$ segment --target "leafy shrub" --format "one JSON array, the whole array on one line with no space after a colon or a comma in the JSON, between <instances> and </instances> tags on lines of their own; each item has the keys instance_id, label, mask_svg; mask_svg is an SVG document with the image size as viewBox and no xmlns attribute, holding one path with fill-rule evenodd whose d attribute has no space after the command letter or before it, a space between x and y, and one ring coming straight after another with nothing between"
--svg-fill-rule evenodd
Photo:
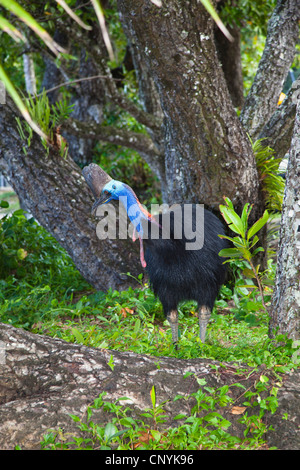
<instances>
[{"instance_id":1,"label":"leafy shrub","mask_svg":"<svg viewBox=\"0 0 300 470\"><path fill-rule=\"evenodd\" d=\"M11 215L4 216L0 221L0 315L1 321L9 321L16 325L29 326L40 318L41 312L45 312L48 304L54 301L57 297L66 296L67 292L71 296L74 291L91 288L78 272L69 256L50 234L32 218L27 220L22 210L17 210Z\"/></svg>"}]
</instances>

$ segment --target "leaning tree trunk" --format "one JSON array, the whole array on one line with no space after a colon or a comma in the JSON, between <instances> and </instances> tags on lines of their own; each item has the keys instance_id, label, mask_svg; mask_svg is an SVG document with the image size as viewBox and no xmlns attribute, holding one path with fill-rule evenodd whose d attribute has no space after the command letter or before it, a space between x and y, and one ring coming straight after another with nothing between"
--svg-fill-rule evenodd
<instances>
[{"instance_id":1,"label":"leaning tree trunk","mask_svg":"<svg viewBox=\"0 0 300 470\"><path fill-rule=\"evenodd\" d=\"M86 409L100 393L106 392L105 400L114 403L123 396L130 400L120 403L131 409L130 415L149 424L151 430L154 422L139 415L147 408L152 408L150 392L155 385L157 405L165 402L163 408L166 412L166 422L162 425L161 430L182 424L184 420L174 421L175 416L182 414L189 416L196 401L190 396L200 388L196 379L205 379L206 386L216 388L240 382L244 388L232 386L229 393L234 405L215 409L232 424L226 431L235 436L244 438L245 425L239 422L242 413L246 412L244 390L255 390L255 385L262 373L270 378L268 384L270 391L273 386L278 387L278 379L268 372L264 367L252 369L246 366L242 367L223 362L221 368L216 367L219 363L207 359L181 360L177 358L158 358L123 352L92 348L30 333L1 323L0 328L0 449L14 449L17 444L23 449L39 449L44 434L50 430L59 431L62 438L70 441L72 436L83 436L70 417L71 413L86 422ZM300 449L299 431L300 417L299 410L300 372L297 370L286 375L277 395L279 407L274 415L267 414L262 418L267 426L272 425L274 430L267 434L269 446L276 446L280 449ZM100 409L91 416L94 422L104 427L115 416ZM184 399L174 401L175 395L181 395ZM250 416L254 412L250 407L246 407ZM288 413L288 420L282 420L284 413ZM200 415L209 414L211 410L203 411ZM183 376L188 372L193 374L186 378Z\"/></svg>"},{"instance_id":2,"label":"leaning tree trunk","mask_svg":"<svg viewBox=\"0 0 300 470\"><path fill-rule=\"evenodd\" d=\"M63 159L55 148L50 148L49 156L47 156L39 138L34 136L29 148L22 140L16 129L16 123L15 118L18 114L11 100L7 98L7 103L0 106L0 168L11 183L17 194L30 212L57 240L66 250L73 260L77 268L86 280L97 289L105 290L109 287L118 289L127 287L133 283L132 279L124 274L129 272L136 277L142 270L135 244L130 240L98 240L96 233L96 221L91 218L91 208L94 201L91 193L81 173L81 170L70 157ZM26 146L26 156L22 149Z\"/></svg>"},{"instance_id":3,"label":"leaning tree trunk","mask_svg":"<svg viewBox=\"0 0 300 470\"><path fill-rule=\"evenodd\" d=\"M245 131L240 123L233 106L218 58L214 38L214 23L210 16L197 0L186 3L173 0L166 2L159 8L151 2L140 2L136 0L118 0L118 7L127 37L144 56L158 89L164 118L164 138L167 197L167 202L183 202L190 201L201 202L212 208L217 208L224 195L230 197L237 206L241 207L247 201L253 202L260 213L260 209L262 197L259 188L259 181L253 153Z\"/></svg>"},{"instance_id":4,"label":"leaning tree trunk","mask_svg":"<svg viewBox=\"0 0 300 470\"><path fill-rule=\"evenodd\" d=\"M283 205L277 268L275 288L271 309L270 328L270 333L272 336L278 327L278 333L288 333L289 338L300 339L300 205L299 192L300 170L300 99L298 102L291 149L290 148L285 191Z\"/></svg>"}]
</instances>

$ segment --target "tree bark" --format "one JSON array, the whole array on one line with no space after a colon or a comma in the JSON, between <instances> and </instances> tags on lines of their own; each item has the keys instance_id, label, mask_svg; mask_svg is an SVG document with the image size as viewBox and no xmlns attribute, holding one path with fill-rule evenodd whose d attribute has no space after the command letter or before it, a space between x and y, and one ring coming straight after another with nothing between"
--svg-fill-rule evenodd
<instances>
[{"instance_id":1,"label":"tree bark","mask_svg":"<svg viewBox=\"0 0 300 470\"><path fill-rule=\"evenodd\" d=\"M195 377L205 379L207 386L216 388L240 382L248 390L252 389L262 373L268 375L267 371L262 368L254 369L245 366L242 373L240 367L227 363L222 363L222 368L212 368L219 363L207 359L181 360L176 358L152 357L102 349L95 349L80 345L67 343L61 340L30 333L1 323L0 330L1 361L0 366L0 449L14 449L17 444L23 449L39 449L43 434L50 430L62 428L69 441L70 434L80 436L79 430L68 415L73 414L84 418L87 407L102 392L106 392L105 400L113 402L124 396L130 399L124 403L132 409L132 416L148 421L139 415L147 408L152 408L150 390L155 384L157 404L167 401L164 406L167 420L163 428L178 426L182 421L174 421L174 417L180 413L190 416L191 407L195 405L195 400L188 396L200 389ZM300 391L300 371L295 371L288 375L278 393L279 407L275 415L265 415L264 419L268 426L271 422L275 430L268 434L268 446L277 445L279 449L298 449L300 443L298 398ZM232 423L228 431L233 435L243 438L244 426L239 423L240 415L235 415L231 406L216 410ZM244 399L244 390L233 386L229 391L235 406L243 406ZM104 426L113 416L98 409L92 420ZM289 415L288 427L283 428L282 416L287 411ZM176 395L181 395L189 399L173 401ZM108 364L113 356L113 371ZM186 372L193 373L189 378L183 378ZM270 376L270 387L275 384ZM251 408L246 410L251 414Z\"/></svg>"},{"instance_id":2,"label":"tree bark","mask_svg":"<svg viewBox=\"0 0 300 470\"><path fill-rule=\"evenodd\" d=\"M76 119L87 124L101 124L103 120L103 108L105 101L105 96L98 80L87 80L80 83L76 91L76 95L72 98L71 103L74 106L71 114L72 118ZM62 132L68 142L70 155L76 163L82 166L91 163L93 159L93 150L98 140L97 138L83 138L79 135L69 135ZM80 57L79 78L87 77L96 75L97 71L92 59L92 58L86 56L85 51L81 51Z\"/></svg>"},{"instance_id":3,"label":"tree bark","mask_svg":"<svg viewBox=\"0 0 300 470\"><path fill-rule=\"evenodd\" d=\"M129 272L136 277L142 270L140 266L137 246L130 240L98 240L96 233L96 221L91 216L91 208L94 201L90 191L82 175L81 170L69 156L64 160L54 148L50 148L49 156L47 156L39 138L34 136L25 156L22 147L27 145L21 138L16 129L15 117L18 115L12 102L8 97L6 105L0 105L0 168L11 183L17 194L30 212L56 239L66 250L73 260L77 268L86 280L97 289L106 291L109 286L116 289L121 289L133 284L133 279L123 274Z\"/></svg>"},{"instance_id":4,"label":"tree bark","mask_svg":"<svg viewBox=\"0 0 300 470\"><path fill-rule=\"evenodd\" d=\"M232 199L237 206L241 206L247 201L257 202L259 191L258 177L254 158L248 138L237 117L230 98L222 70L217 55L214 39L214 29L213 20L196 0L188 3L171 0L158 9L152 2L141 3L136 0L118 0L118 7L126 34L130 41L143 55L159 92L164 119L164 139L167 192L167 202L201 202L212 208L216 208L225 194Z\"/></svg>"},{"instance_id":5,"label":"tree bark","mask_svg":"<svg viewBox=\"0 0 300 470\"><path fill-rule=\"evenodd\" d=\"M285 191L283 204L277 267L275 287L272 302L270 324L270 335L273 336L276 329L278 328L278 333L287 333L289 337L296 339L300 339L300 210L299 191L300 169L300 99L298 102L291 149L290 149Z\"/></svg>"},{"instance_id":6,"label":"tree bark","mask_svg":"<svg viewBox=\"0 0 300 470\"><path fill-rule=\"evenodd\" d=\"M254 81L246 99L241 115L241 121L250 134L252 140L256 140L264 125L269 120L276 109L277 103L289 70L294 58L296 45L298 41L299 31L300 6L298 0L278 0L276 7L269 22L267 36L264 50Z\"/></svg>"},{"instance_id":7,"label":"tree bark","mask_svg":"<svg viewBox=\"0 0 300 470\"><path fill-rule=\"evenodd\" d=\"M221 63L230 96L234 107L241 108L244 102L243 83L241 55L241 39L240 28L236 25L227 28L233 38L232 42L228 41L221 30L215 25L215 37L219 59Z\"/></svg>"},{"instance_id":8,"label":"tree bark","mask_svg":"<svg viewBox=\"0 0 300 470\"><path fill-rule=\"evenodd\" d=\"M268 122L266 123L258 137L259 139L264 138L263 145L269 146L275 150L276 158L284 158L290 149L294 126L297 103L300 99L300 79L299 79L293 83L293 84L282 104L278 107Z\"/></svg>"}]
</instances>

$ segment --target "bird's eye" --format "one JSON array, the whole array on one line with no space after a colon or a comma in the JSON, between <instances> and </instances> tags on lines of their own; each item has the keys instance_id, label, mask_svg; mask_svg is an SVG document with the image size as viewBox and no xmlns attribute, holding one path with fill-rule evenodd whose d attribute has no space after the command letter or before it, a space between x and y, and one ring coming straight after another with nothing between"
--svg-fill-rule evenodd
<instances>
[{"instance_id":1,"label":"bird's eye","mask_svg":"<svg viewBox=\"0 0 300 470\"><path fill-rule=\"evenodd\" d=\"M115 189L116 189L116 185L113 185L112 188Z\"/></svg>"}]
</instances>

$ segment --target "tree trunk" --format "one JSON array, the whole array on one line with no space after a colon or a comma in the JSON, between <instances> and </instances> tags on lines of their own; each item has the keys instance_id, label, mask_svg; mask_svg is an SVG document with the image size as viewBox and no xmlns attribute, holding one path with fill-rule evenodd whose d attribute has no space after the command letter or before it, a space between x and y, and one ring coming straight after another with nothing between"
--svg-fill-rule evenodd
<instances>
[{"instance_id":1,"label":"tree trunk","mask_svg":"<svg viewBox=\"0 0 300 470\"><path fill-rule=\"evenodd\" d=\"M283 102L276 110L270 119L265 125L259 135L259 139L264 138L264 146L269 146L275 150L276 158L284 158L290 149L293 132L297 103L300 99L300 78L294 82L291 88Z\"/></svg>"},{"instance_id":2,"label":"tree trunk","mask_svg":"<svg viewBox=\"0 0 300 470\"><path fill-rule=\"evenodd\" d=\"M276 280L271 310L270 326L269 328L272 337L278 327L278 333L288 333L288 336L294 339L300 339L300 210L299 189L300 167L300 99L298 102L291 149L290 149L285 191L283 204L278 257Z\"/></svg>"},{"instance_id":3,"label":"tree trunk","mask_svg":"<svg viewBox=\"0 0 300 470\"><path fill-rule=\"evenodd\" d=\"M268 24L268 31L264 50L254 81L245 101L241 116L241 121L253 140L257 139L265 123L269 120L276 109L277 103L289 70L294 58L296 45L298 41L299 33L300 5L298 0L278 0L276 7Z\"/></svg>"},{"instance_id":4,"label":"tree trunk","mask_svg":"<svg viewBox=\"0 0 300 470\"><path fill-rule=\"evenodd\" d=\"M73 260L77 268L86 280L97 289L106 291L109 286L116 289L125 288L133 284L133 279L123 274L129 272L136 277L141 271L137 246L130 240L98 240L96 233L96 221L91 216L91 208L94 201L79 168L70 157L63 159L55 148L50 148L49 156L47 156L39 138L34 135L29 149L16 130L15 118L17 114L15 108L10 99L7 99L7 103L0 106L0 167L29 211L57 240L66 250ZM23 145L26 149L26 156L23 151Z\"/></svg>"},{"instance_id":5,"label":"tree trunk","mask_svg":"<svg viewBox=\"0 0 300 470\"><path fill-rule=\"evenodd\" d=\"M93 123L101 124L103 120L103 108L105 101L105 96L98 80L87 80L78 84L75 97L70 101L74 106L71 114L72 118L82 121L88 124ZM83 138L79 136L66 134L68 135L65 136L69 145L69 153L76 163L82 166L87 165L93 161L93 150L98 140L99 139L93 139ZM97 71L92 59L92 58L86 56L86 51L81 51L79 74L79 78L88 77L97 75Z\"/></svg>"},{"instance_id":6,"label":"tree trunk","mask_svg":"<svg viewBox=\"0 0 300 470\"><path fill-rule=\"evenodd\" d=\"M122 403L131 408L131 415L147 422L140 414L147 408L152 408L150 390L155 384L157 404L167 401L164 406L167 420L162 427L169 428L183 423L173 420L180 413L190 416L191 407L195 405L194 399L188 397L200 388L195 378L205 379L207 386L216 388L240 382L248 390L252 389L262 373L267 376L267 371L263 369L240 368L228 363L222 363L222 368L213 368L219 363L207 359L181 360L176 358L152 357L102 349L95 349L80 345L67 343L61 340L34 334L1 323L0 333L0 449L13 449L18 444L23 449L39 449L43 434L50 430L62 428L69 442L70 434L80 436L79 430L68 415L73 414L85 419L86 409L101 392L106 392L105 401L114 402L125 396L130 400ZM297 395L300 391L300 372L296 370L286 377L282 387L278 393L279 408L275 415L266 414L264 418L267 425L272 424L275 430L268 434L268 446L277 445L279 449L298 449L300 444L299 425L300 416ZM230 405L216 410L232 423L228 430L231 434L242 438L245 427L239 423L240 414L236 415ZM245 400L244 390L238 387L232 387L229 392L235 407L242 406ZM93 421L103 426L112 419L112 415L100 409L92 417ZM287 412L290 417L283 427L282 415ZM189 399L173 401L176 395L180 395ZM189 378L183 378L186 372L193 373ZM113 359L113 369L107 364L112 362L111 355ZM270 377L270 388L275 378ZM246 411L252 413L251 408Z\"/></svg>"},{"instance_id":7,"label":"tree trunk","mask_svg":"<svg viewBox=\"0 0 300 470\"><path fill-rule=\"evenodd\" d=\"M241 36L239 27L235 25L227 28L233 38L232 42L227 39L219 28L215 25L215 37L218 55L224 74L230 96L234 107L241 108L244 102L242 69L241 56Z\"/></svg>"},{"instance_id":8,"label":"tree trunk","mask_svg":"<svg viewBox=\"0 0 300 470\"><path fill-rule=\"evenodd\" d=\"M126 34L129 39L144 57L159 92L164 119L164 139L167 194L167 202L201 202L212 208L217 208L224 195L229 196L239 208L248 200L260 205L260 195L258 177L254 158L250 143L235 113L217 55L214 38L214 22L202 6L196 0L187 3L171 0L158 9L152 2L141 3L136 0L118 0L118 7Z\"/></svg>"}]
</instances>

